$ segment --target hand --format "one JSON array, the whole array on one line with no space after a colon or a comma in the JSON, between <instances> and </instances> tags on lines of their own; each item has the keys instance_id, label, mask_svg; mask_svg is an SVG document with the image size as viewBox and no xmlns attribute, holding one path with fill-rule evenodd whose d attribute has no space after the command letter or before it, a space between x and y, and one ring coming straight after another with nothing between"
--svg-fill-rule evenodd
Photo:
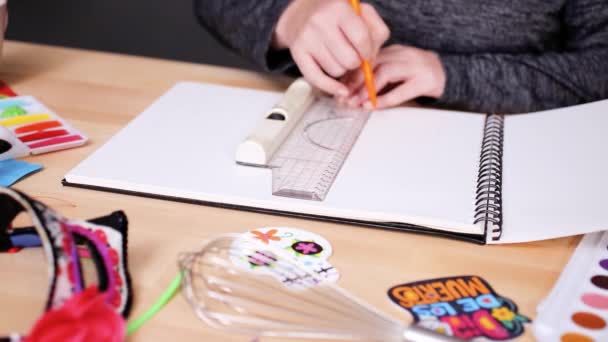
<instances>
[{"instance_id":1,"label":"hand","mask_svg":"<svg viewBox=\"0 0 608 342\"><path fill-rule=\"evenodd\" d=\"M414 47L401 45L392 45L381 50L375 62L374 71L376 89L379 94L376 108L380 109L399 105L421 96L436 98L441 97L444 91L446 80L446 76L441 62L437 54L431 51L419 49ZM354 107L362 105L368 109L372 109L371 103L369 103L367 90L364 83L364 75L359 71L353 71L341 79L348 87L352 95L343 101L348 105Z\"/></svg>"},{"instance_id":2,"label":"hand","mask_svg":"<svg viewBox=\"0 0 608 342\"><path fill-rule=\"evenodd\" d=\"M279 19L273 37L273 47L277 49L289 49L293 58L303 75L311 84L332 95L344 97L349 95L348 87L335 79L342 76L348 71L356 69L360 67L362 59L373 59L389 36L389 29L373 7L368 4L361 4L362 16L358 16L347 0L293 0Z\"/></svg>"}]
</instances>

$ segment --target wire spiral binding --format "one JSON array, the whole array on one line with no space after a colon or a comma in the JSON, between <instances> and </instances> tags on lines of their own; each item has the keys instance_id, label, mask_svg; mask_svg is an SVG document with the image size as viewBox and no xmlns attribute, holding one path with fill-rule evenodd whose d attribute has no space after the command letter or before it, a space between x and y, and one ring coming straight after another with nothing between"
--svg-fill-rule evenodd
<instances>
[{"instance_id":1,"label":"wire spiral binding","mask_svg":"<svg viewBox=\"0 0 608 342\"><path fill-rule=\"evenodd\" d=\"M493 241L499 240L502 234L502 159L504 128L504 115L492 114L487 116L485 124L480 160L475 201L475 207L474 224L482 224L486 235L489 233Z\"/></svg>"}]
</instances>

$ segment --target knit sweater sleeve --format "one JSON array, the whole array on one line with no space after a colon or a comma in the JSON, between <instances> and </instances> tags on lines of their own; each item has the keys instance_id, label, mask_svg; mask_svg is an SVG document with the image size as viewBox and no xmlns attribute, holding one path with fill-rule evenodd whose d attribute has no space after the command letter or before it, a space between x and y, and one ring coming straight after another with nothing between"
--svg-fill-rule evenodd
<instances>
[{"instance_id":1,"label":"knit sweater sleeve","mask_svg":"<svg viewBox=\"0 0 608 342\"><path fill-rule=\"evenodd\" d=\"M224 44L252 61L266 70L275 71L284 71L293 64L288 50L276 51L270 48L273 33L280 16L288 5L291 0L257 0L253 1L239 0L194 0L194 11L199 21L213 36Z\"/></svg>"},{"instance_id":2,"label":"knit sweater sleeve","mask_svg":"<svg viewBox=\"0 0 608 342\"><path fill-rule=\"evenodd\" d=\"M447 77L446 87L443 96L432 104L436 105L478 112L499 112L506 113L535 111L578 104L608 98L608 7L605 0L568 0L562 12L564 27L563 32L565 39L562 49L538 54L495 54L489 53L466 55L445 54L440 55Z\"/></svg>"}]
</instances>

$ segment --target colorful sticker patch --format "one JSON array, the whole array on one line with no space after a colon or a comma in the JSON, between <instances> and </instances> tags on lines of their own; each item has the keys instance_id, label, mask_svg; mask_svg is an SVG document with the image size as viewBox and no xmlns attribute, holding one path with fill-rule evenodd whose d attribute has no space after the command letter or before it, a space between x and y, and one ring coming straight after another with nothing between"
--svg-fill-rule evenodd
<instances>
[{"instance_id":1,"label":"colorful sticker patch","mask_svg":"<svg viewBox=\"0 0 608 342\"><path fill-rule=\"evenodd\" d=\"M282 255L287 255L327 281L336 282L339 278L339 272L326 260L332 255L332 247L326 239L317 234L294 228L271 227L251 230L235 241L234 246L245 251L243 256L231 258L234 263L247 268L254 272L276 275L282 283L288 286L293 285L303 285L302 279L277 272L270 272L278 257L271 251L275 249L285 251ZM246 241L257 241L260 248L252 248ZM270 248L262 248L266 245Z\"/></svg>"},{"instance_id":2,"label":"colorful sticker patch","mask_svg":"<svg viewBox=\"0 0 608 342\"><path fill-rule=\"evenodd\" d=\"M440 278L399 285L388 290L388 297L396 304L410 312L413 316L417 325L451 336L463 339L469 339L481 337L499 341L511 339L522 335L524 331L524 323L530 323L530 319L518 313L518 308L514 302L497 294L487 282L478 276L458 276L460 277Z\"/></svg>"}]
</instances>

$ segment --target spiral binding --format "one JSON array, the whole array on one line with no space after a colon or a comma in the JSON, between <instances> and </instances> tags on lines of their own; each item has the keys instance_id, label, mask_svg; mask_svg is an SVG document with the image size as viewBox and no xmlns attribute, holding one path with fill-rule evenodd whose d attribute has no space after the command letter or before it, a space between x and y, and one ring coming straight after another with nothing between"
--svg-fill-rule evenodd
<instances>
[{"instance_id":1,"label":"spiral binding","mask_svg":"<svg viewBox=\"0 0 608 342\"><path fill-rule=\"evenodd\" d=\"M493 241L499 240L502 234L502 159L504 128L504 115L492 114L487 116L485 124L480 160L475 201L475 207L474 224L482 224L486 235L489 233Z\"/></svg>"}]
</instances>

